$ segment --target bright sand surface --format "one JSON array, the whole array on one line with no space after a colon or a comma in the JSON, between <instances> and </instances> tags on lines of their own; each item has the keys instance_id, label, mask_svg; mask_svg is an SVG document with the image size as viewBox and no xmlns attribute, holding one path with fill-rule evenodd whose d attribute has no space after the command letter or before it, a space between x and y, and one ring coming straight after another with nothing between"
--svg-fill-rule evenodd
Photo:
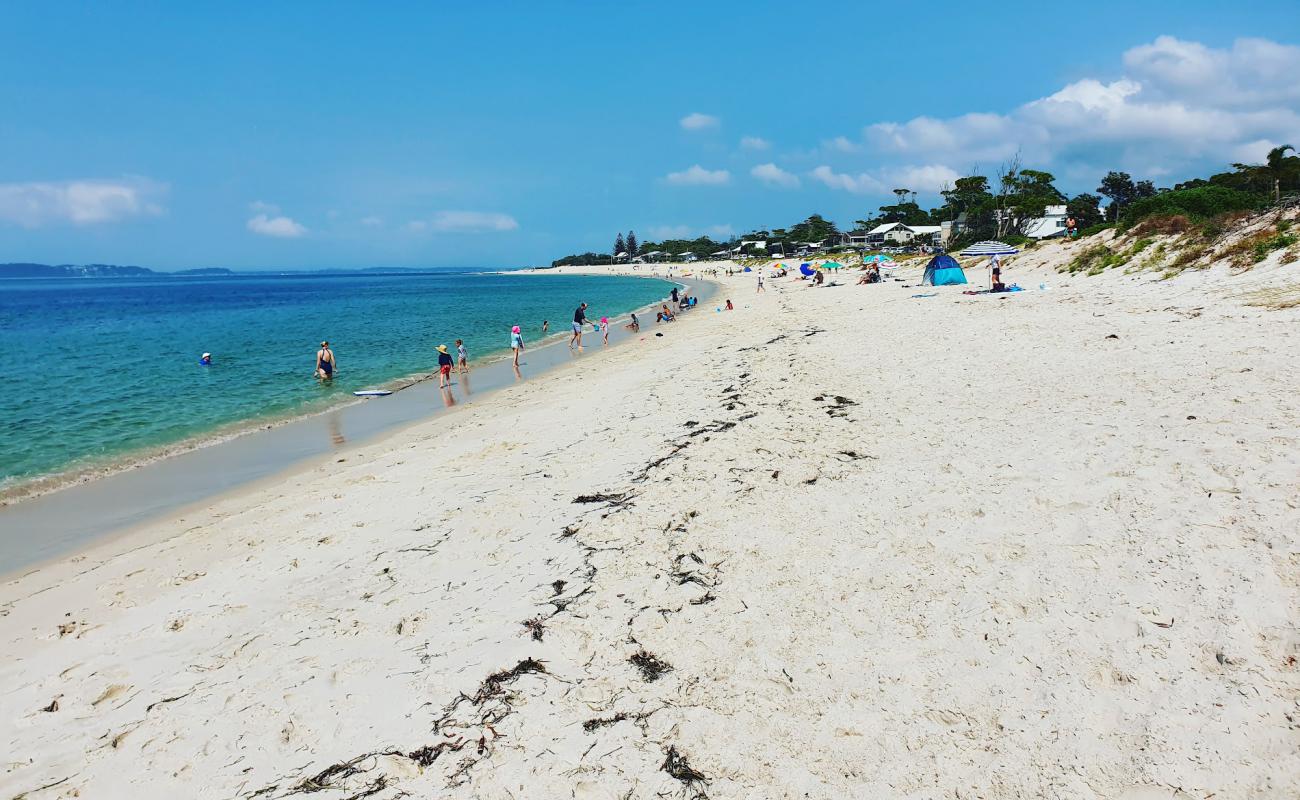
<instances>
[{"instance_id":1,"label":"bright sand surface","mask_svg":"<svg viewBox=\"0 0 1300 800\"><path fill-rule=\"evenodd\" d=\"M0 586L1 796L109 798L249 797L714 798L1280 798L1300 795L1300 593L1300 310L1249 307L1244 291L1300 280L1296 264L1232 276L1216 270L1159 282L1150 274L1063 279L1048 268L1063 248L1055 245L1009 268L1007 277L1033 289L1010 296L962 296L961 287L909 288L904 282L812 289L781 279L756 296L753 275L723 280L737 311L697 310L671 326L645 325L643 340L588 356L534 381L216 504L202 525L173 520Z\"/></svg>"}]
</instances>

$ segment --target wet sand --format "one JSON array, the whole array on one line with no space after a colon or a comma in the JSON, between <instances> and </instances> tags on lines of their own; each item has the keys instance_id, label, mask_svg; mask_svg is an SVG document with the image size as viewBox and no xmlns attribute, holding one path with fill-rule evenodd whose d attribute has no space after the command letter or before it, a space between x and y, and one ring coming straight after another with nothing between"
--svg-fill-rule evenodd
<instances>
[{"instance_id":1,"label":"wet sand","mask_svg":"<svg viewBox=\"0 0 1300 800\"><path fill-rule=\"evenodd\" d=\"M105 537L125 533L151 520L185 511L196 518L206 503L222 495L337 454L432 417L456 405L470 405L489 399L494 391L521 381L544 381L549 371L602 351L599 332L586 331L582 354L567 348L568 334L556 335L569 324L555 326L546 340L533 347L538 331L525 332L526 350L517 375L508 354L478 361L468 375L455 375L450 391L440 391L435 373L385 397L368 399L145 462L129 468L0 507L0 579L86 547ZM689 279L678 281L705 300L717 290L714 283ZM611 321L610 347L633 338L624 328L627 316ZM654 315L649 306L635 313L654 328ZM544 281L548 272L523 273Z\"/></svg>"}]
</instances>

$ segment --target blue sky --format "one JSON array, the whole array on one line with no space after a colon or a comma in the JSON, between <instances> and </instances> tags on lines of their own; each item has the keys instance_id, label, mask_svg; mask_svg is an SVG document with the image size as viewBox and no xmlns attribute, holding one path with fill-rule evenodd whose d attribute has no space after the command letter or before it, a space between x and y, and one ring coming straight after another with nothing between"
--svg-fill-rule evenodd
<instances>
[{"instance_id":1,"label":"blue sky","mask_svg":"<svg viewBox=\"0 0 1300 800\"><path fill-rule=\"evenodd\" d=\"M977 165L990 170L1018 149L1027 165L1050 170L1068 192L1092 191L1105 170L1118 167L1165 185L1240 160L1259 160L1270 145L1300 141L1300 17L1293 2L999 3L995 14L982 4L770 3L202 3L9 4L0 36L0 261L129 263L155 267L505 266L544 263L569 252L608 249L616 232L634 228L642 239L782 226L816 211L844 225L871 213L902 185L932 201L942 182Z\"/></svg>"}]
</instances>

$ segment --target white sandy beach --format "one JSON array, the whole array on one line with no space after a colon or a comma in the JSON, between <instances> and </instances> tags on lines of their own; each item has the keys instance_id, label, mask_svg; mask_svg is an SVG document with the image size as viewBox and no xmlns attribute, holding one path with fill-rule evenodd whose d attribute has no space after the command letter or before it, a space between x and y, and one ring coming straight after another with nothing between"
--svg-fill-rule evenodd
<instances>
[{"instance_id":1,"label":"white sandy beach","mask_svg":"<svg viewBox=\"0 0 1300 800\"><path fill-rule=\"evenodd\" d=\"M1 796L7 798L479 798L1275 798L1300 796L1300 313L1246 305L1251 289L1300 283L1300 264L1191 273L1163 282L1150 273L1063 278L1052 270L1077 243L1024 255L1006 276L1031 289L1009 296L963 296L958 287L913 288L920 270L900 269L903 282L811 288L784 278L757 295L752 274L729 279L714 302L606 353L591 345L579 362L315 467L221 500L206 512L164 522L0 586ZM713 312L729 296L735 312Z\"/></svg>"}]
</instances>

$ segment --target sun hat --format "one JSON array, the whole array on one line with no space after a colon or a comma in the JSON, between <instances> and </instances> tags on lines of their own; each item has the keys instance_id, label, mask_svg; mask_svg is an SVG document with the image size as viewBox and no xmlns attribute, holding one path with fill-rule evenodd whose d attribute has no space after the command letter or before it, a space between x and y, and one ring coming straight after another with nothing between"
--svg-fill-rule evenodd
<instances>
[{"instance_id":1,"label":"sun hat","mask_svg":"<svg viewBox=\"0 0 1300 800\"><path fill-rule=\"evenodd\" d=\"M603 324L608 323L608 317L601 317L600 322Z\"/></svg>"},{"instance_id":2,"label":"sun hat","mask_svg":"<svg viewBox=\"0 0 1300 800\"><path fill-rule=\"evenodd\" d=\"M209 358L212 354L208 352L204 352L202 355L202 358Z\"/></svg>"},{"instance_id":3,"label":"sun hat","mask_svg":"<svg viewBox=\"0 0 1300 800\"><path fill-rule=\"evenodd\" d=\"M512 333L519 333L521 329L520 330L520 326L516 325L512 327Z\"/></svg>"},{"instance_id":4,"label":"sun hat","mask_svg":"<svg viewBox=\"0 0 1300 800\"><path fill-rule=\"evenodd\" d=\"M447 352L447 348L445 344L439 344L436 349L440 352L445 353Z\"/></svg>"},{"instance_id":5,"label":"sun hat","mask_svg":"<svg viewBox=\"0 0 1300 800\"><path fill-rule=\"evenodd\" d=\"M325 340L321 342L320 346L323 347L327 347L329 343L327 342L329 341Z\"/></svg>"}]
</instances>

